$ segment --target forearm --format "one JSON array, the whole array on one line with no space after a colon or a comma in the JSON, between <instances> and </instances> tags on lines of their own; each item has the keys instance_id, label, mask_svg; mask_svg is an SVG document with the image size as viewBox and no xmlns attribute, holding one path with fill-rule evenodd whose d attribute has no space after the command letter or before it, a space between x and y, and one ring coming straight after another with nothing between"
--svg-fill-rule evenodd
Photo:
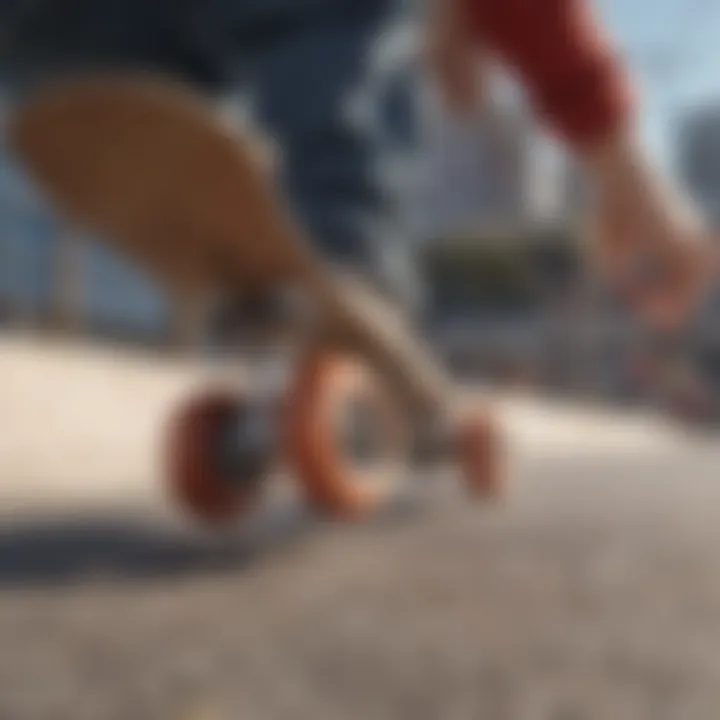
<instances>
[{"instance_id":1,"label":"forearm","mask_svg":"<svg viewBox=\"0 0 720 720\"><path fill-rule=\"evenodd\" d=\"M592 14L586 0L449 0L460 3L477 40L515 71L524 83L537 111L573 148L585 155L605 152L605 146L628 134L631 128L634 112L629 78L599 22Z\"/></svg>"}]
</instances>

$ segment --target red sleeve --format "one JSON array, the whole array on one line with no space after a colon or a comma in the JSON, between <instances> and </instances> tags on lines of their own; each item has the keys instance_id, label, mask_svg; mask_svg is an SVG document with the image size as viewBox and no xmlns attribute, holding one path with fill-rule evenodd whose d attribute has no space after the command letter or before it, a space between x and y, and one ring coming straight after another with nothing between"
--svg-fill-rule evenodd
<instances>
[{"instance_id":1,"label":"red sleeve","mask_svg":"<svg viewBox=\"0 0 720 720\"><path fill-rule=\"evenodd\" d=\"M464 4L474 33L480 41L516 71L526 86L539 113L545 117L555 130L573 144L582 146L596 142L621 129L631 118L633 107L629 78L586 0L458 0Z\"/></svg>"}]
</instances>

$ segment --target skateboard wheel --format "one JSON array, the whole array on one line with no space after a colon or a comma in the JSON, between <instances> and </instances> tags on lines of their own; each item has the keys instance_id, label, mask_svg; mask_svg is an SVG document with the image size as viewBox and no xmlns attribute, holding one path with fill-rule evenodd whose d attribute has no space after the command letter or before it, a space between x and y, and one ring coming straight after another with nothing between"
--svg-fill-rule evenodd
<instances>
[{"instance_id":1,"label":"skateboard wheel","mask_svg":"<svg viewBox=\"0 0 720 720\"><path fill-rule=\"evenodd\" d=\"M241 400L229 393L219 391L199 395L185 404L171 421L166 442L166 478L170 495L188 515L204 524L218 526L228 524L248 512L255 504L258 492L257 477L235 477L222 461L221 444L225 433L241 407Z\"/></svg>"},{"instance_id":2,"label":"skateboard wheel","mask_svg":"<svg viewBox=\"0 0 720 720\"><path fill-rule=\"evenodd\" d=\"M487 500L496 500L501 498L505 491L506 473L505 462L507 456L501 429L489 415L481 413L474 413L461 420L456 433L456 459L470 492L476 497Z\"/></svg>"},{"instance_id":3,"label":"skateboard wheel","mask_svg":"<svg viewBox=\"0 0 720 720\"><path fill-rule=\"evenodd\" d=\"M386 389L369 367L356 359L342 354L320 353L309 359L302 365L290 390L286 410L285 458L309 501L317 508L329 515L345 519L359 519L382 509L397 495L408 454L404 424Z\"/></svg>"}]
</instances>

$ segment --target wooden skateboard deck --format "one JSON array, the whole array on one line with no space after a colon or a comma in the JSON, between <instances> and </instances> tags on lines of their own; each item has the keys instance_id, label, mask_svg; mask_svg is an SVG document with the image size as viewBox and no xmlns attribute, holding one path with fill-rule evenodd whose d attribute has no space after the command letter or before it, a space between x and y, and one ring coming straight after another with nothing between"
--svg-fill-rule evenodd
<instances>
[{"instance_id":1,"label":"wooden skateboard deck","mask_svg":"<svg viewBox=\"0 0 720 720\"><path fill-rule=\"evenodd\" d=\"M82 226L100 234L173 287L209 288L221 285L267 284L310 267L308 248L274 190L249 139L223 125L195 95L178 85L145 78L103 77L53 87L29 102L11 124L11 138L20 156L61 211Z\"/></svg>"},{"instance_id":2,"label":"wooden skateboard deck","mask_svg":"<svg viewBox=\"0 0 720 720\"><path fill-rule=\"evenodd\" d=\"M177 291L208 292L295 282L304 288L325 315L363 351L389 373L413 405L429 414L442 412L449 401L451 385L422 344L415 340L398 312L351 277L338 278L318 256L276 192L269 172L263 167L251 140L222 121L203 97L165 78L105 74L68 81L45 89L19 109L10 123L11 142L29 170L63 215L111 243Z\"/></svg>"}]
</instances>

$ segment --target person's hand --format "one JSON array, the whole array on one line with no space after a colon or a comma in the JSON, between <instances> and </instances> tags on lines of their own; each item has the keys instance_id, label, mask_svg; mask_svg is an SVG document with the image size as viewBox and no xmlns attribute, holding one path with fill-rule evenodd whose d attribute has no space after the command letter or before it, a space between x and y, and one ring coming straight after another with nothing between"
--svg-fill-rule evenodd
<instances>
[{"instance_id":1,"label":"person's hand","mask_svg":"<svg viewBox=\"0 0 720 720\"><path fill-rule=\"evenodd\" d=\"M591 159L590 165L595 181L596 203L593 230L593 248L597 262L612 286L644 320L658 329L675 330L687 321L702 300L715 272L715 257L709 235L701 218L683 193L666 182L658 171L652 168L641 152L624 140L608 145Z\"/></svg>"}]
</instances>

